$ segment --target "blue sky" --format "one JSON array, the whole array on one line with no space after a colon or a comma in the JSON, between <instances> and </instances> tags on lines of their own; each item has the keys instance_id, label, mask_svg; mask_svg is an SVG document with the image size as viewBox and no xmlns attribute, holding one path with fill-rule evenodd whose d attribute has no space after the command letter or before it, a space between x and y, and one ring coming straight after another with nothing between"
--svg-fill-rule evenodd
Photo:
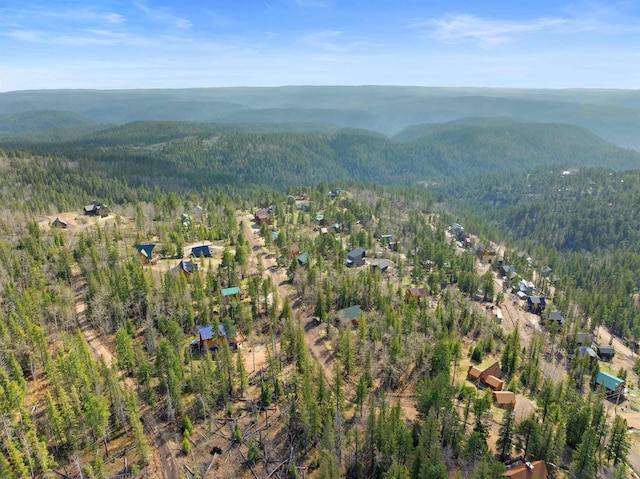
<instances>
[{"instance_id":1,"label":"blue sky","mask_svg":"<svg viewBox=\"0 0 640 479\"><path fill-rule=\"evenodd\" d=\"M560 88L640 88L640 0L600 2L560 2L541 0L535 2L411 0L280 0L192 1L171 2L151 0L111 1L3 0L0 4L0 91L67 88L96 88L101 89L305 85L401 85Z\"/></svg>"}]
</instances>

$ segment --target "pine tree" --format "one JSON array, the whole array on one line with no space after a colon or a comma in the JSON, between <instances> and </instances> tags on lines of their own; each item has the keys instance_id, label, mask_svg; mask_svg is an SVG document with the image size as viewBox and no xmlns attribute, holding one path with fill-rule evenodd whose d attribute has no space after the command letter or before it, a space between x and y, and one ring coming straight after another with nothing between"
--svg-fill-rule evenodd
<instances>
[{"instance_id":1,"label":"pine tree","mask_svg":"<svg viewBox=\"0 0 640 479\"><path fill-rule=\"evenodd\" d=\"M617 465L620 463L625 461L630 448L630 442L628 436L628 428L626 419L620 416L616 415L614 421L607 448L607 459Z\"/></svg>"},{"instance_id":2,"label":"pine tree","mask_svg":"<svg viewBox=\"0 0 640 479\"><path fill-rule=\"evenodd\" d=\"M510 403L506 408L503 420L499 432L499 436L495 444L500 448L500 457L503 462L510 456L510 454L513 444L513 440L515 432L515 418L513 412L513 405Z\"/></svg>"}]
</instances>

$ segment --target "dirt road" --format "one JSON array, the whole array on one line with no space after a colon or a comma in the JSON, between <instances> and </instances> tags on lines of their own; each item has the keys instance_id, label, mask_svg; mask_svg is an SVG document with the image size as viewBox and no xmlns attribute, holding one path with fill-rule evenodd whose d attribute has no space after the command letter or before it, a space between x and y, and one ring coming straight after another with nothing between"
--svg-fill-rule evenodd
<instances>
[{"instance_id":1,"label":"dirt road","mask_svg":"<svg viewBox=\"0 0 640 479\"><path fill-rule=\"evenodd\" d=\"M318 322L306 311L304 307L296 304L296 293L290 285L285 268L278 268L275 257L266 251L263 238L258 233L254 233L254 229L252 225L253 215L240 213L237 217L238 222L243 224L245 235L251 247L253 255L263 263L266 274L270 275L273 283L277 287L281 305L285 298L289 299L294 315L300 315L305 332L306 343L313 357L321 368L323 375L329 384L333 385L333 355L325 345L324 332L327 326Z\"/></svg>"},{"instance_id":2,"label":"dirt road","mask_svg":"<svg viewBox=\"0 0 640 479\"><path fill-rule=\"evenodd\" d=\"M174 479L178 478L176 463L170 447L172 443L168 433L164 432L155 419L152 410L141 400L140 407L146 436L154 441L155 447L151 447L151 455L147 469L147 478L152 479ZM75 287L75 306L76 316L81 332L88 343L97 362L101 359L110 367L116 360L113 354L108 347L106 342L99 332L92 328L85 314L86 308L83 290L84 282L77 276L74 281ZM125 377L124 381L127 389L136 390L136 384L132 377Z\"/></svg>"}]
</instances>

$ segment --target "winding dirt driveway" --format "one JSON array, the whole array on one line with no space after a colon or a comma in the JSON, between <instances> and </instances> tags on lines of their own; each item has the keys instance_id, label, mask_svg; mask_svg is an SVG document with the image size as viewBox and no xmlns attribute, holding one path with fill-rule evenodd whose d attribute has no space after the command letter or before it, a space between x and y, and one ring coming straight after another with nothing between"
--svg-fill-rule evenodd
<instances>
[{"instance_id":1,"label":"winding dirt driveway","mask_svg":"<svg viewBox=\"0 0 640 479\"><path fill-rule=\"evenodd\" d=\"M163 432L162 428L158 425L153 415L153 411L141 400L140 410L146 436L152 439L155 447L150 443L151 453L147 470L147 478L152 479L178 479L176 462L169 446L170 442L169 433ZM110 367L116 360L114 356L98 331L92 328L85 314L86 308L83 291L85 284L77 275L74 281L75 289L75 309L77 321L81 332L89 345L96 361L104 360L105 364ZM127 389L137 390L137 383L132 377L125 377L124 381Z\"/></svg>"}]
</instances>

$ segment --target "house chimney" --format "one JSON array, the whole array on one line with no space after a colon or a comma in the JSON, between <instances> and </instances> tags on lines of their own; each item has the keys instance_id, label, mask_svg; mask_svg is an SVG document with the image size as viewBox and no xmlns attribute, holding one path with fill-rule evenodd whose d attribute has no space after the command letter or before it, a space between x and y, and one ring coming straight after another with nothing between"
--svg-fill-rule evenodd
<instances>
[{"instance_id":1,"label":"house chimney","mask_svg":"<svg viewBox=\"0 0 640 479\"><path fill-rule=\"evenodd\" d=\"M525 463L525 464L527 468L529 471L533 471L534 467L532 463L528 461L526 462Z\"/></svg>"}]
</instances>

